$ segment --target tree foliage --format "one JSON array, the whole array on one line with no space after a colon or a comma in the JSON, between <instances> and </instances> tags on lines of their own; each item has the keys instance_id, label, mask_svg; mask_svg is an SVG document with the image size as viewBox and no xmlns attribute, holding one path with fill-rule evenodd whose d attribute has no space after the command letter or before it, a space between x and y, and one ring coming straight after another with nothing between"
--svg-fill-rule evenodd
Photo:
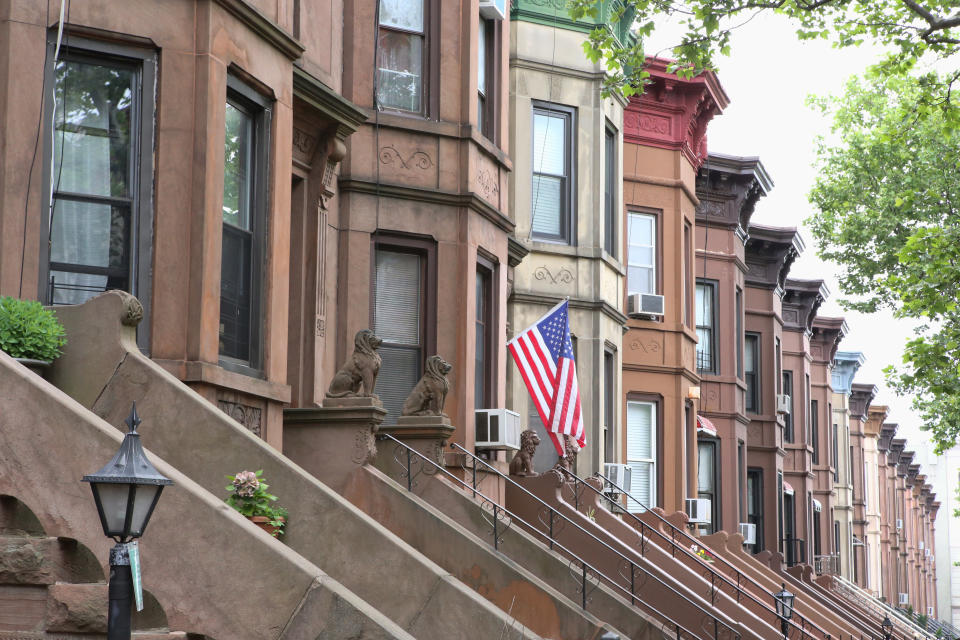
<instances>
[{"instance_id":1,"label":"tree foliage","mask_svg":"<svg viewBox=\"0 0 960 640\"><path fill-rule=\"evenodd\" d=\"M915 337L906 344L902 366L887 370L889 380L899 393L910 395L941 452L953 444L960 432L960 184L960 132L939 118L927 117L933 107L926 102L929 79L874 75L868 78L850 80L841 99L814 99L814 104L833 118L833 143L819 142L818 176L810 196L816 211L808 222L818 243L820 257L841 265L840 286L848 296L846 307L868 312L884 307L893 309L896 316L921 321Z\"/></svg>"},{"instance_id":2,"label":"tree foliage","mask_svg":"<svg viewBox=\"0 0 960 640\"><path fill-rule=\"evenodd\" d=\"M594 29L584 47L587 55L593 62L602 62L610 72L604 88L605 95L618 90L628 96L641 91L648 76L643 67L646 41L656 28L656 23L666 17L678 18L686 31L673 49L674 69L680 76L690 77L705 69L715 69L718 54L729 54L731 33L761 12L773 12L793 21L800 39L829 39L839 49L872 41L890 53L878 63L877 70L885 75L904 75L916 69L919 62L952 57L960 51L960 9L956 0L622 0L624 8L614 12L613 18L634 20L636 38L634 42L620 43L607 28ZM929 75L923 101L931 106L952 107L951 92L960 72L934 81ZM598 16L602 5L613 0L569 0L571 16L577 19ZM951 117L960 125L957 115L952 113Z\"/></svg>"}]
</instances>

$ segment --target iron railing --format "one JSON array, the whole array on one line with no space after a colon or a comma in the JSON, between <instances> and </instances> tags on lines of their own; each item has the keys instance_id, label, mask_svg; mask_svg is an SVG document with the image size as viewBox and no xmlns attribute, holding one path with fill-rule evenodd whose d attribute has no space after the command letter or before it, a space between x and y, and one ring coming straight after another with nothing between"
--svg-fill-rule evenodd
<instances>
[{"instance_id":1,"label":"iron railing","mask_svg":"<svg viewBox=\"0 0 960 640\"><path fill-rule=\"evenodd\" d=\"M814 570L817 576L830 575L836 575L840 574L840 560L838 554L826 554L814 556Z\"/></svg>"},{"instance_id":2,"label":"iron railing","mask_svg":"<svg viewBox=\"0 0 960 640\"><path fill-rule=\"evenodd\" d=\"M381 432L377 437L379 441L391 441L396 445L394 459L401 468L400 480L405 480L408 491L412 492L420 475L433 476L438 474L470 492L475 500L479 499L484 519L492 529L493 546L498 552L504 536L514 521L522 523L533 532L546 539L549 549L560 553L569 559L571 576L578 582L576 592L581 598L581 606L584 611L591 600L590 595L602 582L630 601L631 606L638 606L647 613L671 628L676 640L692 639L707 640L704 636L693 632L644 600L637 592L633 579L628 589L595 567L557 540L554 534L554 525L571 525L591 537L589 533L532 494L528 494L549 509L549 535L483 493L474 485L469 484L448 471L437 462L410 447L391 435ZM724 627L730 640L742 640L739 633L714 615L668 585L663 585L713 621L712 640L721 640L720 628ZM655 580L659 579L631 562L631 578L635 577L637 571L642 571ZM604 542L594 538L597 543L606 546Z\"/></svg>"},{"instance_id":3,"label":"iron railing","mask_svg":"<svg viewBox=\"0 0 960 640\"><path fill-rule=\"evenodd\" d=\"M642 556L646 549L644 535L657 537L670 545L671 556L676 557L678 551L683 555L694 559L704 566L710 575L711 589L711 604L715 604L716 594L724 584L735 590L738 605L744 597L774 616L774 624L782 621L777 612L777 601L774 595L748 575L744 574L730 562L719 556L714 556L714 564L719 564L733 572L732 578L722 574L694 553L689 546L701 544L698 540L644 505L628 492L599 473L595 474L595 478L635 503L668 528L671 533L669 538L656 528L649 525L633 513L626 509L604 491L598 490L588 482L571 471L563 470L564 474L571 478L575 484L573 492L575 506L579 511L582 492L587 489L610 503L612 513L623 515L639 525L641 542L640 547ZM794 618L789 621L790 626L799 631L798 640L805 636L812 637L810 630L816 632L825 640L831 635L814 622L808 620L794 610ZM770 602L766 603L744 588L744 585L750 585L770 598Z\"/></svg>"},{"instance_id":4,"label":"iron railing","mask_svg":"<svg viewBox=\"0 0 960 640\"><path fill-rule=\"evenodd\" d=\"M859 603L865 609L871 609L881 615L888 616L895 626L899 627L904 638L913 638L917 635L934 640L934 635L923 629L912 620L906 617L903 612L881 601L855 584L836 574L834 578L836 587L836 591L851 601Z\"/></svg>"}]
</instances>

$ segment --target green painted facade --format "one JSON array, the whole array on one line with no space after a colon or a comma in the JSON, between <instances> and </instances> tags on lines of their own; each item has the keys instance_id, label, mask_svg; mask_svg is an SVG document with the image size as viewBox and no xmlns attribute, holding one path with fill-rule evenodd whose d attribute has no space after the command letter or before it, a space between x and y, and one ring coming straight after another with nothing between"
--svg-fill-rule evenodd
<instances>
[{"instance_id":1,"label":"green painted facade","mask_svg":"<svg viewBox=\"0 0 960 640\"><path fill-rule=\"evenodd\" d=\"M623 8L624 4L623 0L598 0L598 16L594 19L590 17L574 21L569 14L570 0L511 0L511 20L519 20L588 33L597 28L611 29L621 45L632 43L633 36L630 30L635 12L632 7L628 7L620 18L614 22L614 18Z\"/></svg>"}]
</instances>

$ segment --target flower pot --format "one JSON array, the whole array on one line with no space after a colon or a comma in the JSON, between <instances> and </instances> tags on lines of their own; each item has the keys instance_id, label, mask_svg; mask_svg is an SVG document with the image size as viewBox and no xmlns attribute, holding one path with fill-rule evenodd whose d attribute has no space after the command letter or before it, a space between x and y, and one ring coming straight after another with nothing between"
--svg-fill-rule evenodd
<instances>
[{"instance_id":1,"label":"flower pot","mask_svg":"<svg viewBox=\"0 0 960 640\"><path fill-rule=\"evenodd\" d=\"M49 369L52 362L18 357L14 359L38 375L44 377L45 372Z\"/></svg>"},{"instance_id":2,"label":"flower pot","mask_svg":"<svg viewBox=\"0 0 960 640\"><path fill-rule=\"evenodd\" d=\"M249 520L274 537L278 537L280 530L280 526L272 525L270 518L263 516L248 516ZM277 518L278 521L285 523L285 518Z\"/></svg>"}]
</instances>

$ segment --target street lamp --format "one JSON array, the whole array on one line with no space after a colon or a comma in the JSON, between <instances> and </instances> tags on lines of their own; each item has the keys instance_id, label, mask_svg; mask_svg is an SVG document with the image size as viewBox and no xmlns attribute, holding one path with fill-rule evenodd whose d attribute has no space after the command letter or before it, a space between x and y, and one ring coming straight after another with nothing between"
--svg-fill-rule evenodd
<instances>
[{"instance_id":1,"label":"street lamp","mask_svg":"<svg viewBox=\"0 0 960 640\"><path fill-rule=\"evenodd\" d=\"M884 639L885 640L891 640L893 632L893 624L888 615L887 615L882 622L881 627Z\"/></svg>"},{"instance_id":2,"label":"street lamp","mask_svg":"<svg viewBox=\"0 0 960 640\"><path fill-rule=\"evenodd\" d=\"M114 457L100 470L94 474L84 476L82 480L90 483L104 533L118 543L110 550L109 606L107 640L129 640L131 632L131 600L133 588L128 542L142 536L164 486L174 483L157 471L145 456L137 429L141 422L134 403L130 415L125 421L129 429Z\"/></svg>"},{"instance_id":3,"label":"street lamp","mask_svg":"<svg viewBox=\"0 0 960 640\"><path fill-rule=\"evenodd\" d=\"M781 591L775 594L776 606L777 614L780 618L781 622L781 631L786 639L788 636L789 620L792 618L795 595L785 589L785 583L782 583L782 587Z\"/></svg>"}]
</instances>

